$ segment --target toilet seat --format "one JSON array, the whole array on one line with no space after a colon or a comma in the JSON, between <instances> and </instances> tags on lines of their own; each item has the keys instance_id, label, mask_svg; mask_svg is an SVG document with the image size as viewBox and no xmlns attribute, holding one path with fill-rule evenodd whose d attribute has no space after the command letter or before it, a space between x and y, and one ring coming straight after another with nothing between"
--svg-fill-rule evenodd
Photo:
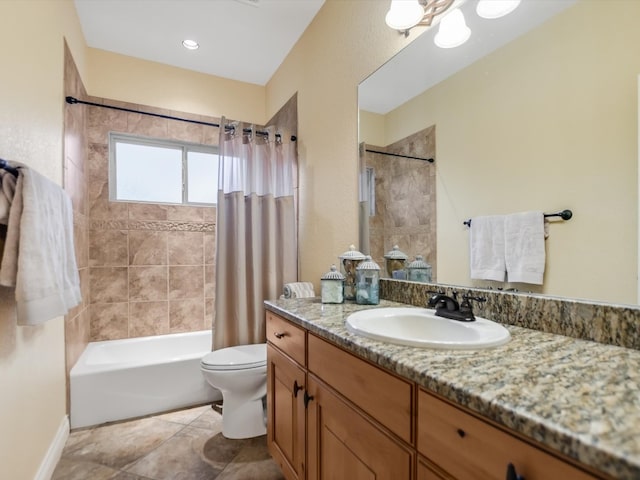
<instances>
[{"instance_id":1,"label":"toilet seat","mask_svg":"<svg viewBox=\"0 0 640 480\"><path fill-rule=\"evenodd\" d=\"M204 356L201 361L202 368L206 370L223 371L246 370L251 369L262 368L266 366L266 344L251 344L224 348L219 350L214 351Z\"/></svg>"}]
</instances>

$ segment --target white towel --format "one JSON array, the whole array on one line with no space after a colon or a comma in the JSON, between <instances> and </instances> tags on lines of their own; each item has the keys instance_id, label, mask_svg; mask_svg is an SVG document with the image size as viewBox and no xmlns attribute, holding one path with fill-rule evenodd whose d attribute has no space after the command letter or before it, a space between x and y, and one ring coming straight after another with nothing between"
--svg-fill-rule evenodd
<instances>
[{"instance_id":1,"label":"white towel","mask_svg":"<svg viewBox=\"0 0 640 480\"><path fill-rule=\"evenodd\" d=\"M0 285L15 287L17 322L21 325L38 325L50 319L66 314L70 308L80 303L81 299L79 278L75 255L73 236L73 217L70 198L60 187L43 176L28 168L22 166L18 177L14 196L10 210L6 241L0 268Z\"/></svg>"},{"instance_id":2,"label":"white towel","mask_svg":"<svg viewBox=\"0 0 640 480\"><path fill-rule=\"evenodd\" d=\"M521 282L542 285L545 266L545 233L544 216L542 212L524 212L505 216L505 257L508 280L510 282Z\"/></svg>"},{"instance_id":3,"label":"white towel","mask_svg":"<svg viewBox=\"0 0 640 480\"><path fill-rule=\"evenodd\" d=\"M15 192L17 179L10 173L5 170L0 170L0 180L2 183L2 187L0 190L0 224L7 225L9 216L10 208Z\"/></svg>"},{"instance_id":4,"label":"white towel","mask_svg":"<svg viewBox=\"0 0 640 480\"><path fill-rule=\"evenodd\" d=\"M284 285L284 293L283 297L287 299L294 298L303 298L316 297L313 285L311 282L295 282L293 283L288 283Z\"/></svg>"},{"instance_id":5,"label":"white towel","mask_svg":"<svg viewBox=\"0 0 640 480\"><path fill-rule=\"evenodd\" d=\"M470 233L470 278L477 279L500 281L504 281L506 268L505 261L505 253L504 216L500 215L494 215L490 216L481 216L472 218Z\"/></svg>"}]
</instances>

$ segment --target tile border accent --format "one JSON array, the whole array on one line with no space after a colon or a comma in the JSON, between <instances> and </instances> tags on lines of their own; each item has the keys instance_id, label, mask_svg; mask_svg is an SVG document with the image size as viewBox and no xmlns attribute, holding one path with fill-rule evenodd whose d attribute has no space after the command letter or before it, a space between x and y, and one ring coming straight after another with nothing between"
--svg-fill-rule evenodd
<instances>
[{"instance_id":1,"label":"tile border accent","mask_svg":"<svg viewBox=\"0 0 640 480\"><path fill-rule=\"evenodd\" d=\"M178 231L210 232L214 232L216 224L211 222L193 222L171 221L129 221L129 230L155 230Z\"/></svg>"},{"instance_id":2,"label":"tile border accent","mask_svg":"<svg viewBox=\"0 0 640 480\"><path fill-rule=\"evenodd\" d=\"M140 221L136 220L132 221L122 220L91 220L89 228L93 230L142 230L165 231L180 231L203 232L215 232L216 228L215 222L192 222L170 221Z\"/></svg>"}]
</instances>

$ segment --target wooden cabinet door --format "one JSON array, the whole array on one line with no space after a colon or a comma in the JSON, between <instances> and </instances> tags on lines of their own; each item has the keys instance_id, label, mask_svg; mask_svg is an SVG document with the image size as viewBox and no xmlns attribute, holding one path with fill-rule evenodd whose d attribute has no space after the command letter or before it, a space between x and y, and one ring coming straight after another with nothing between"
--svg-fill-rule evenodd
<instances>
[{"instance_id":1,"label":"wooden cabinet door","mask_svg":"<svg viewBox=\"0 0 640 480\"><path fill-rule=\"evenodd\" d=\"M412 479L413 453L394 440L342 400L318 379L309 373L307 394L310 398L307 409L308 480L366 480L381 479L408 480Z\"/></svg>"},{"instance_id":2,"label":"wooden cabinet door","mask_svg":"<svg viewBox=\"0 0 640 480\"><path fill-rule=\"evenodd\" d=\"M429 462L419 457L417 461L417 469L416 480L450 480L454 477L451 477Z\"/></svg>"},{"instance_id":3,"label":"wooden cabinet door","mask_svg":"<svg viewBox=\"0 0 640 480\"><path fill-rule=\"evenodd\" d=\"M304 397L305 371L293 361L271 345L267 344L267 412L268 418L267 439L269 451L280 467L287 480L303 480L305 476L306 430Z\"/></svg>"}]
</instances>

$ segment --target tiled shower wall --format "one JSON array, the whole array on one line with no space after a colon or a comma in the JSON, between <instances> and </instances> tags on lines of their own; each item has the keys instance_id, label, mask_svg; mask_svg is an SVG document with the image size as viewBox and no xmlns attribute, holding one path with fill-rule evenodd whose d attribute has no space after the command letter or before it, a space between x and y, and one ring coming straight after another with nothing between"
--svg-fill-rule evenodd
<instances>
[{"instance_id":1,"label":"tiled shower wall","mask_svg":"<svg viewBox=\"0 0 640 480\"><path fill-rule=\"evenodd\" d=\"M90 341L97 341L211 329L214 313L215 207L205 207L119 202L109 201L108 170L108 135L109 131L201 144L218 145L218 128L100 107L92 106L87 109L88 143L90 327ZM170 111L91 97L92 102L213 123L218 123L220 119Z\"/></svg>"},{"instance_id":2,"label":"tiled shower wall","mask_svg":"<svg viewBox=\"0 0 640 480\"><path fill-rule=\"evenodd\" d=\"M366 152L366 166L373 167L375 174L375 215L369 218L370 256L384 269L384 254L392 249L394 245L398 245L400 250L408 255L410 262L419 254L431 265L434 282L437 276L436 253L436 207L435 164L424 161L390 156L376 153ZM370 149L424 158L435 158L435 126L431 126L385 147L366 145Z\"/></svg>"},{"instance_id":3,"label":"tiled shower wall","mask_svg":"<svg viewBox=\"0 0 640 480\"><path fill-rule=\"evenodd\" d=\"M73 210L74 240L82 294L82 303L71 309L65 317L65 357L67 376L89 341L89 268L88 231L87 173L86 112L84 108L75 108L67 106L65 110L64 138L63 183L64 189L71 198ZM86 98L86 92L69 49L65 43L64 66L64 95L82 99Z\"/></svg>"}]
</instances>

